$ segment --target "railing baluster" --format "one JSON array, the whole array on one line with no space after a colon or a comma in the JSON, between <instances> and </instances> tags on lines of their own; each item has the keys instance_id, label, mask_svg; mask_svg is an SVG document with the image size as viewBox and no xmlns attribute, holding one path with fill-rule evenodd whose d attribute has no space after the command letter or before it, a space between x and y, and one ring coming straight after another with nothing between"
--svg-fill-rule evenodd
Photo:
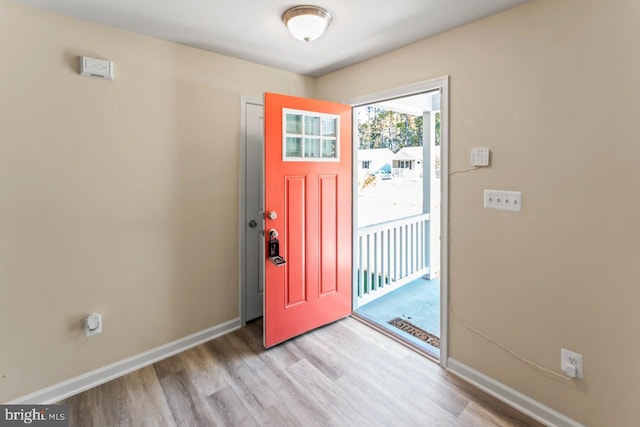
<instances>
[{"instance_id":1,"label":"railing baluster","mask_svg":"<svg viewBox=\"0 0 640 427\"><path fill-rule=\"evenodd\" d=\"M397 266L396 281L400 280L402 273L401 254L402 250L401 246L402 242L401 227L395 227L394 230L396 234L396 249L395 253L396 259L395 261Z\"/></svg>"},{"instance_id":2,"label":"railing baluster","mask_svg":"<svg viewBox=\"0 0 640 427\"><path fill-rule=\"evenodd\" d=\"M406 277L411 274L412 270L412 235L411 224L407 224L406 226L407 240L406 258L407 264L407 268L404 277Z\"/></svg>"},{"instance_id":3,"label":"railing baluster","mask_svg":"<svg viewBox=\"0 0 640 427\"><path fill-rule=\"evenodd\" d=\"M400 279L404 278L406 276L407 266L407 259L406 255L407 251L406 238L406 224L400 227L400 231L401 239L400 243L401 247L401 253L400 264L401 268Z\"/></svg>"},{"instance_id":4,"label":"railing baluster","mask_svg":"<svg viewBox=\"0 0 640 427\"><path fill-rule=\"evenodd\" d=\"M415 259L416 265L416 272L422 268L421 258L422 254L422 247L421 240L420 236L422 231L422 225L419 220L415 225L416 230L415 235L416 255Z\"/></svg>"},{"instance_id":5,"label":"railing baluster","mask_svg":"<svg viewBox=\"0 0 640 427\"><path fill-rule=\"evenodd\" d=\"M384 273L385 275L385 252L384 248L385 242L385 232L383 229L380 233L380 248L381 246L380 255L380 261L381 259L380 268L380 273L381 281L380 286L381 288L385 286Z\"/></svg>"},{"instance_id":6,"label":"railing baluster","mask_svg":"<svg viewBox=\"0 0 640 427\"><path fill-rule=\"evenodd\" d=\"M389 277L389 283L390 285L393 280L391 277L391 230L387 230L387 274Z\"/></svg>"},{"instance_id":7,"label":"railing baluster","mask_svg":"<svg viewBox=\"0 0 640 427\"><path fill-rule=\"evenodd\" d=\"M366 293L372 292L371 291L371 234L367 234L367 273L365 281L365 287Z\"/></svg>"},{"instance_id":8,"label":"railing baluster","mask_svg":"<svg viewBox=\"0 0 640 427\"><path fill-rule=\"evenodd\" d=\"M359 258L358 265L358 296L360 297L364 296L364 277L363 254L363 236L359 236L358 241Z\"/></svg>"},{"instance_id":9,"label":"railing baluster","mask_svg":"<svg viewBox=\"0 0 640 427\"><path fill-rule=\"evenodd\" d=\"M419 263L419 269L423 269L424 267L424 253L425 255L424 239L420 237L424 235L425 226L424 228L424 222L420 221L419 224L418 222L419 226L418 241L420 246Z\"/></svg>"},{"instance_id":10,"label":"railing baluster","mask_svg":"<svg viewBox=\"0 0 640 427\"><path fill-rule=\"evenodd\" d=\"M413 224L407 224L407 234L409 237L407 240L408 247L407 245L407 273L406 277L412 273L413 273Z\"/></svg>"},{"instance_id":11,"label":"railing baluster","mask_svg":"<svg viewBox=\"0 0 640 427\"><path fill-rule=\"evenodd\" d=\"M413 273L413 260L414 256L413 251L413 227L412 223L407 225L408 241L408 267L406 277Z\"/></svg>"},{"instance_id":12,"label":"railing baluster","mask_svg":"<svg viewBox=\"0 0 640 427\"><path fill-rule=\"evenodd\" d=\"M411 225L409 224L404 225L405 231L405 265L406 265L404 274L403 279L411 274L411 237L412 239L411 232Z\"/></svg>"},{"instance_id":13,"label":"railing baluster","mask_svg":"<svg viewBox=\"0 0 640 427\"><path fill-rule=\"evenodd\" d=\"M398 264L399 268L398 273L398 280L402 280L405 273L404 258L405 250L404 246L405 239L404 226L398 226L398 239L399 237L398 246Z\"/></svg>"},{"instance_id":14,"label":"railing baluster","mask_svg":"<svg viewBox=\"0 0 640 427\"><path fill-rule=\"evenodd\" d=\"M423 268L427 268L428 266L429 243L428 228L428 223L427 221L423 221L423 229L422 238L424 250L423 257Z\"/></svg>"},{"instance_id":15,"label":"railing baluster","mask_svg":"<svg viewBox=\"0 0 640 427\"><path fill-rule=\"evenodd\" d=\"M400 246L399 253L399 267L400 265L399 280L401 280L405 276L406 272L406 262L405 264L406 256L406 237L405 226L403 225L399 227L399 235L400 239L399 242Z\"/></svg>"},{"instance_id":16,"label":"railing baluster","mask_svg":"<svg viewBox=\"0 0 640 427\"><path fill-rule=\"evenodd\" d=\"M402 280L407 274L408 265L407 250L408 247L407 242L407 234L406 223L400 227L402 239L401 242L401 265L402 271L400 277Z\"/></svg>"},{"instance_id":17,"label":"railing baluster","mask_svg":"<svg viewBox=\"0 0 640 427\"><path fill-rule=\"evenodd\" d=\"M416 267L415 263L416 259L415 237L416 235L415 228L415 224L411 224L409 225L411 232L411 243L410 241L411 249L411 265L410 274L412 274L416 271Z\"/></svg>"},{"instance_id":18,"label":"railing baluster","mask_svg":"<svg viewBox=\"0 0 640 427\"><path fill-rule=\"evenodd\" d=\"M395 226L393 229L393 237L394 235L393 244L393 254L394 266L394 282L398 280L398 273L397 269L398 265L397 258L397 241L398 243L397 229Z\"/></svg>"},{"instance_id":19,"label":"railing baluster","mask_svg":"<svg viewBox=\"0 0 640 427\"><path fill-rule=\"evenodd\" d=\"M414 242L416 250L415 251L415 258L414 256L415 268L414 273L421 269L421 265L420 261L421 247L421 240L419 237L421 228L420 226L420 222L416 222L414 226L415 227L414 238Z\"/></svg>"},{"instance_id":20,"label":"railing baluster","mask_svg":"<svg viewBox=\"0 0 640 427\"><path fill-rule=\"evenodd\" d=\"M372 291L376 291L378 287L378 232L374 232L373 234L374 258L374 264L372 278L372 288L371 286Z\"/></svg>"},{"instance_id":21,"label":"railing baluster","mask_svg":"<svg viewBox=\"0 0 640 427\"><path fill-rule=\"evenodd\" d=\"M414 226L415 227L414 238L414 242L416 250L415 251L415 258L414 256L415 268L414 273L419 270L420 270L421 266L420 260L421 248L420 238L419 237L421 228L420 226L420 222L416 222Z\"/></svg>"},{"instance_id":22,"label":"railing baluster","mask_svg":"<svg viewBox=\"0 0 640 427\"><path fill-rule=\"evenodd\" d=\"M367 302L389 291L385 288L393 289L414 279L418 274L425 273L428 267L429 239L428 235L429 219L428 213L412 217L361 228L358 232L357 285L357 296Z\"/></svg>"},{"instance_id":23,"label":"railing baluster","mask_svg":"<svg viewBox=\"0 0 640 427\"><path fill-rule=\"evenodd\" d=\"M427 220L424 221L425 231L423 237L425 248L424 263L424 267L429 269L429 274L431 274L430 257L431 252L430 245L430 237L429 224Z\"/></svg>"}]
</instances>

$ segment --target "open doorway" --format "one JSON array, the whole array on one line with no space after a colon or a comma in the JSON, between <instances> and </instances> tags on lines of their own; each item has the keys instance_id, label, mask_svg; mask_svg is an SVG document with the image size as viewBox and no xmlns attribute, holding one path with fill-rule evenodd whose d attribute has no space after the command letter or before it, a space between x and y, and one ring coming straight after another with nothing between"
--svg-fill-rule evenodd
<instances>
[{"instance_id":1,"label":"open doorway","mask_svg":"<svg viewBox=\"0 0 640 427\"><path fill-rule=\"evenodd\" d=\"M360 107L378 104L398 108L398 100L417 100L432 107L423 108L422 129L422 145L405 144L395 152L389 167L385 167L377 173L373 173L380 182L392 182L398 184L409 179L416 180L411 186L419 189L422 181L422 196L418 193L409 209L413 209L405 219L410 222L419 217L416 222L402 224L393 232L370 234L368 240L372 246L380 241L381 247L394 248L394 257L402 249L405 254L392 264L404 279L421 283L418 279L425 277L433 284L436 278L440 281L439 291L440 303L432 305L431 319L437 321L439 311L439 333L433 333L440 338L440 366L447 367L447 346L448 314L445 308L448 297L447 279L448 181L447 143L448 97L448 78L444 77L346 101L355 111ZM240 188L243 195L240 199L240 311L242 324L263 314L264 268L265 210L262 192L264 185L262 169L264 164L263 99L242 97L242 108L240 159ZM410 282L398 284L398 276L391 276L390 252L383 258L381 248L378 255L366 257L368 263L365 268L361 258L365 259L362 247L368 239L361 240L358 215L358 203L354 203L352 248L353 274L353 297L352 306L357 316L364 317L362 307L374 301L372 292L362 296L359 289L375 290L376 297L390 294L395 290L411 290ZM374 158L358 160L358 121L354 119L353 175L353 197L357 198L357 175L364 169L375 169ZM425 148L435 146L435 133L439 123L439 161L437 151ZM395 129L414 126L410 121L396 120ZM394 209L386 209L389 204L385 204L385 209L371 210L376 214L394 213ZM414 306L423 312L427 305L413 298ZM422 178L428 169L431 182L427 186ZM370 219L370 226L375 226L377 221L385 222L383 217ZM408 322L414 319L405 306L405 317ZM422 149L423 159L416 158L413 152ZM393 234L399 236L393 246L389 237ZM426 93L428 100L412 96ZM398 136L387 130L387 138ZM439 97L439 116L437 102L434 97ZM431 355L438 356L438 352L432 350ZM438 328L427 326L426 331ZM429 132L424 131L428 122ZM431 200L431 205L424 201Z\"/></svg>"},{"instance_id":2,"label":"open doorway","mask_svg":"<svg viewBox=\"0 0 640 427\"><path fill-rule=\"evenodd\" d=\"M360 317L434 357L440 357L441 319L440 246L441 200L441 145L442 135L441 90L435 89L389 99L376 100L353 108L355 157L354 168L355 187L354 194L354 253L354 312Z\"/></svg>"}]
</instances>

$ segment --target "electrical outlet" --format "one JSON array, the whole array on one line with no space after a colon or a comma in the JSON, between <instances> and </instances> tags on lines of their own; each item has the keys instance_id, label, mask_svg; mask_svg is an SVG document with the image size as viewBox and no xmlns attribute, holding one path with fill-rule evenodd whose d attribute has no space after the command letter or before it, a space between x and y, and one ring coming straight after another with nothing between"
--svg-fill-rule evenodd
<instances>
[{"instance_id":1,"label":"electrical outlet","mask_svg":"<svg viewBox=\"0 0 640 427\"><path fill-rule=\"evenodd\" d=\"M85 318L84 326L85 328L85 336L90 336L100 334L102 333L102 318L101 314L93 313Z\"/></svg>"},{"instance_id":2,"label":"electrical outlet","mask_svg":"<svg viewBox=\"0 0 640 427\"><path fill-rule=\"evenodd\" d=\"M569 376L573 378L579 379L583 379L583 357L582 355L563 348L561 350L561 369Z\"/></svg>"},{"instance_id":3,"label":"electrical outlet","mask_svg":"<svg viewBox=\"0 0 640 427\"><path fill-rule=\"evenodd\" d=\"M522 193L515 191L485 190L484 191L484 208L517 212L522 211Z\"/></svg>"}]
</instances>

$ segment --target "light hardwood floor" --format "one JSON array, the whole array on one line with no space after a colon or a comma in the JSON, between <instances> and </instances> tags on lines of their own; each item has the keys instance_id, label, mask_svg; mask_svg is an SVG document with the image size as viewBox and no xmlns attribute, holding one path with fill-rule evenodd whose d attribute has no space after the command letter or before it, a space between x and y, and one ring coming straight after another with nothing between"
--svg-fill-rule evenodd
<instances>
[{"instance_id":1,"label":"light hardwood floor","mask_svg":"<svg viewBox=\"0 0 640 427\"><path fill-rule=\"evenodd\" d=\"M347 318L267 350L262 349L261 320L249 323L246 327L68 399L71 426L290 426L535 426L541 425L449 374L433 362L352 318Z\"/></svg>"}]
</instances>

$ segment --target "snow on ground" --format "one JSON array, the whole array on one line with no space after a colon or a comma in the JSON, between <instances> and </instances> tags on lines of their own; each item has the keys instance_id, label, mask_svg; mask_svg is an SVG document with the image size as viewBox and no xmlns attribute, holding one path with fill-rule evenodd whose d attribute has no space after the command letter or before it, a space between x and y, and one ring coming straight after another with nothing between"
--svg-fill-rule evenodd
<instances>
[{"instance_id":1,"label":"snow on ground","mask_svg":"<svg viewBox=\"0 0 640 427\"><path fill-rule=\"evenodd\" d=\"M384 181L378 177L363 188L363 183L359 181L358 190L358 227L362 227L383 222L420 214L423 212L422 197L422 180L418 177L414 178L398 176Z\"/></svg>"}]
</instances>

